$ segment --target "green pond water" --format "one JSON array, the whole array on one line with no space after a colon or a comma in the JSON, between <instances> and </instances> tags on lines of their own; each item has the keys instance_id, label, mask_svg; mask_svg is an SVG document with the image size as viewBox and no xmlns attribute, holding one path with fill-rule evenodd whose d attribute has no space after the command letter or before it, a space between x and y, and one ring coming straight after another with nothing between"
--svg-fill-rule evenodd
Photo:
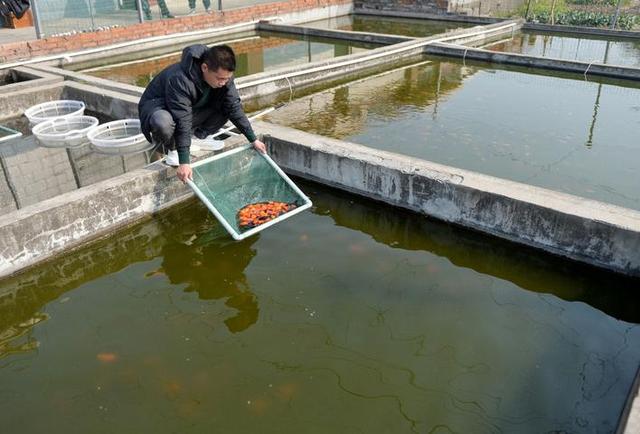
<instances>
[{"instance_id":1,"label":"green pond water","mask_svg":"<svg viewBox=\"0 0 640 434\"><path fill-rule=\"evenodd\" d=\"M355 53L370 49L371 45L330 40L319 38L309 38L264 32L258 35L227 43L236 52L237 68L233 76L239 77L291 66L300 65ZM172 54L83 70L88 74L138 86L146 87L153 78L165 68L180 61L181 53L177 52ZM217 44L226 43L218 40Z\"/></svg>"},{"instance_id":2,"label":"green pond water","mask_svg":"<svg viewBox=\"0 0 640 434\"><path fill-rule=\"evenodd\" d=\"M0 283L0 433L127 432L188 433L451 433L613 432L640 360L638 282L577 265L312 184L299 183L314 201L314 208L241 242L232 242L199 203L192 202L31 271Z\"/></svg>"},{"instance_id":3,"label":"green pond water","mask_svg":"<svg viewBox=\"0 0 640 434\"><path fill-rule=\"evenodd\" d=\"M637 175L640 171L640 88L628 85L593 82L569 76L531 74L517 69L500 69L468 63L435 59L430 63L393 71L295 100L267 116L271 122L315 133L499 177L573 194L640 210L640 185Z\"/></svg>"},{"instance_id":4,"label":"green pond water","mask_svg":"<svg viewBox=\"0 0 640 434\"><path fill-rule=\"evenodd\" d=\"M552 58L619 65L636 67L640 67L640 41L621 40L611 39L599 39L580 36L568 36L564 34L525 32L516 35L511 39L486 47L489 50L515 53Z\"/></svg>"},{"instance_id":5,"label":"green pond water","mask_svg":"<svg viewBox=\"0 0 640 434\"><path fill-rule=\"evenodd\" d=\"M378 33L417 37L425 37L458 29L472 27L476 24L430 20L370 16L362 15L346 15L300 25L307 27L353 31Z\"/></svg>"}]
</instances>

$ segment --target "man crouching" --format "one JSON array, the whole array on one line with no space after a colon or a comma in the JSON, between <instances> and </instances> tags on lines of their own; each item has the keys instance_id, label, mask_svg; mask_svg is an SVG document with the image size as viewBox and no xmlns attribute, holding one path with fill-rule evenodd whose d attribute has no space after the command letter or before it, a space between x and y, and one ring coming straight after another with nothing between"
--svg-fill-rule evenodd
<instances>
[{"instance_id":1,"label":"man crouching","mask_svg":"<svg viewBox=\"0 0 640 434\"><path fill-rule=\"evenodd\" d=\"M142 132L149 141L155 145L155 150L166 155L165 162L169 165L178 167L177 176L183 182L192 178L192 170L190 164L190 149L192 134L201 139L217 132L229 119L257 150L264 153L266 149L265 144L257 139L249 121L242 108L240 98L233 80L233 73L236 67L235 55L232 49L226 45L209 47L199 44L186 47L183 51L181 61L164 69L152 80L141 97L138 108Z\"/></svg>"}]
</instances>

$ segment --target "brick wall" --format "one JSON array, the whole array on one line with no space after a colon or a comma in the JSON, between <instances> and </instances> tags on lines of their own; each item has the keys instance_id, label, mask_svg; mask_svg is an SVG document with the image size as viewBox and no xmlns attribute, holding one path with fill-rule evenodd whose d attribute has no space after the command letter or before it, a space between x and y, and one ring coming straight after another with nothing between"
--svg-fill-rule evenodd
<instances>
[{"instance_id":1,"label":"brick wall","mask_svg":"<svg viewBox=\"0 0 640 434\"><path fill-rule=\"evenodd\" d=\"M321 8L336 5L351 4L353 0L293 0L259 5L225 11L217 11L211 14L181 17L173 19L146 22L115 29L27 41L18 42L0 45L0 63L26 59L33 57L69 52L144 38L230 25L288 13Z\"/></svg>"},{"instance_id":2,"label":"brick wall","mask_svg":"<svg viewBox=\"0 0 640 434\"><path fill-rule=\"evenodd\" d=\"M447 12L449 4L449 0L355 0L354 5L356 9L367 9L412 12L428 13L433 14L442 14Z\"/></svg>"}]
</instances>

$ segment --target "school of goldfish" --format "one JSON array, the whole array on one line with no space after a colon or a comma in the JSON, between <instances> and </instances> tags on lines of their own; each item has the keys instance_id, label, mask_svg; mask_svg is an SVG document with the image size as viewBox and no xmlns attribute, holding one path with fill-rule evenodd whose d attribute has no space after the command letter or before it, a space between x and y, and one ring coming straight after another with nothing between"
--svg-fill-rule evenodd
<instances>
[{"instance_id":1,"label":"school of goldfish","mask_svg":"<svg viewBox=\"0 0 640 434\"><path fill-rule=\"evenodd\" d=\"M238 211L238 220L240 228L245 229L256 227L280 216L296 207L296 205L283 202L270 201L268 202L261 202L247 205Z\"/></svg>"}]
</instances>

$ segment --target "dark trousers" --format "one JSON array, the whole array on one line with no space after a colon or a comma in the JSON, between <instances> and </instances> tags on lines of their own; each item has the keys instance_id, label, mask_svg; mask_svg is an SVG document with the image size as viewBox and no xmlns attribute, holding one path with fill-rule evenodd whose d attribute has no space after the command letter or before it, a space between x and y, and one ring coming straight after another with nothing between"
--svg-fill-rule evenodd
<instances>
[{"instance_id":1,"label":"dark trousers","mask_svg":"<svg viewBox=\"0 0 640 434\"><path fill-rule=\"evenodd\" d=\"M149 121L149 128L152 140L156 151L165 154L171 150L176 150L174 137L175 129L175 122L171 114L165 110L159 109L152 114ZM199 138L204 138L216 132L225 125L229 118L217 111L209 110L199 110L193 113L191 134Z\"/></svg>"},{"instance_id":2,"label":"dark trousers","mask_svg":"<svg viewBox=\"0 0 640 434\"><path fill-rule=\"evenodd\" d=\"M209 10L211 5L211 0L203 0L203 4L206 10ZM188 0L189 5L190 9L195 9L196 7L196 0Z\"/></svg>"},{"instance_id":3,"label":"dark trousers","mask_svg":"<svg viewBox=\"0 0 640 434\"><path fill-rule=\"evenodd\" d=\"M145 19L149 21L153 19L151 9L148 0L142 0L141 4ZM166 4L166 0L158 0L157 2L160 9L162 18L168 18L171 14Z\"/></svg>"}]
</instances>

